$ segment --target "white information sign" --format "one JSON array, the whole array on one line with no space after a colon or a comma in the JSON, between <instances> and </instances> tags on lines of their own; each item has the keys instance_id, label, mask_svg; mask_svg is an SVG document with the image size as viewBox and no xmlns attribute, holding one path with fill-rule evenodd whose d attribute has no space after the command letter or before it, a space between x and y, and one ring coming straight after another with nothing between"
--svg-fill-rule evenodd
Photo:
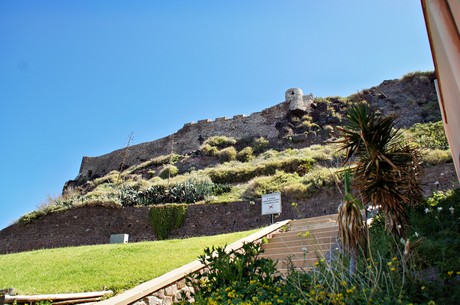
<instances>
[{"instance_id":1,"label":"white information sign","mask_svg":"<svg viewBox=\"0 0 460 305\"><path fill-rule=\"evenodd\" d=\"M276 193L262 195L262 215L278 214L282 212L281 205L281 193L278 192Z\"/></svg>"}]
</instances>

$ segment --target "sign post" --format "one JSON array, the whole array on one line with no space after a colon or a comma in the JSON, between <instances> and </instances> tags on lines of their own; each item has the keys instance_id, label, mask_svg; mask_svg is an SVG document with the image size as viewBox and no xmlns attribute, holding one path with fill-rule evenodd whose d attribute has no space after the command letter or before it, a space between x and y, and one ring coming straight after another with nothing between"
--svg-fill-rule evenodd
<instances>
[{"instance_id":1,"label":"sign post","mask_svg":"<svg viewBox=\"0 0 460 305\"><path fill-rule=\"evenodd\" d=\"M274 193L262 195L262 202L261 206L262 210L262 215L270 215L271 223L272 225L274 222L273 215L281 213L282 210L281 205L281 193L277 192L278 193Z\"/></svg>"}]
</instances>

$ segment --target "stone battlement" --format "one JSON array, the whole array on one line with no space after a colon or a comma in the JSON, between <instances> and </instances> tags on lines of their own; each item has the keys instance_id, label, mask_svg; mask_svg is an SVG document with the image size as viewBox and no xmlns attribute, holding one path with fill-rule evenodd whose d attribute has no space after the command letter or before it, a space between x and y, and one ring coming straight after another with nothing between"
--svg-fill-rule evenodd
<instances>
[{"instance_id":1,"label":"stone battlement","mask_svg":"<svg viewBox=\"0 0 460 305\"><path fill-rule=\"evenodd\" d=\"M174 148L174 153L181 154L187 154L200 149L202 140L214 136L228 136L237 139L256 137L264 137L269 140L279 138L280 134L278 129L279 123L285 121L288 113L298 111L305 111L310 105L313 99L313 95L303 96L302 89L289 89L286 93L286 100L276 105L250 115L236 114L232 118L222 117L216 118L215 120L205 119L194 122L186 123L180 130L173 134L163 138L153 141L134 145L127 148L120 149L104 155L96 157L83 157L78 178L90 179L102 176L113 170L120 170L121 166L126 167L132 166L156 157L169 154L172 145Z\"/></svg>"}]
</instances>

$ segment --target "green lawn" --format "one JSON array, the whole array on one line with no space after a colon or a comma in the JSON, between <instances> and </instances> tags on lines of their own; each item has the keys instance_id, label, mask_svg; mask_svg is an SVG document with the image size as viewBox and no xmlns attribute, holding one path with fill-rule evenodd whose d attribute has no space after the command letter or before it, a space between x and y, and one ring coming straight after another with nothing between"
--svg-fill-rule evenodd
<instances>
[{"instance_id":1,"label":"green lawn","mask_svg":"<svg viewBox=\"0 0 460 305\"><path fill-rule=\"evenodd\" d=\"M110 289L116 292L130 288L161 275L196 259L206 246L230 244L258 230L212 236L140 243L85 246L33 251L14 254L0 255L0 288L15 288L17 293L26 294L37 294L94 291Z\"/></svg>"}]
</instances>

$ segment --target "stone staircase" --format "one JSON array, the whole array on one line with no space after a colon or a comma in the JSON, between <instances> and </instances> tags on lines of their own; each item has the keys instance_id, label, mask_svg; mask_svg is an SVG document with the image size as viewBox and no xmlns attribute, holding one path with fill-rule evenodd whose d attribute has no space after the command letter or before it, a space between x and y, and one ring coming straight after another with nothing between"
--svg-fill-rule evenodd
<instances>
[{"instance_id":1,"label":"stone staircase","mask_svg":"<svg viewBox=\"0 0 460 305\"><path fill-rule=\"evenodd\" d=\"M287 231L274 234L262 248L265 250L261 257L266 257L274 260L278 260L277 267L281 273L286 273L290 266L300 269L306 270L310 269L319 258L326 256L329 251L337 246L338 227L337 220L337 214L323 216L296 220L291 221L288 225Z\"/></svg>"}]
</instances>

